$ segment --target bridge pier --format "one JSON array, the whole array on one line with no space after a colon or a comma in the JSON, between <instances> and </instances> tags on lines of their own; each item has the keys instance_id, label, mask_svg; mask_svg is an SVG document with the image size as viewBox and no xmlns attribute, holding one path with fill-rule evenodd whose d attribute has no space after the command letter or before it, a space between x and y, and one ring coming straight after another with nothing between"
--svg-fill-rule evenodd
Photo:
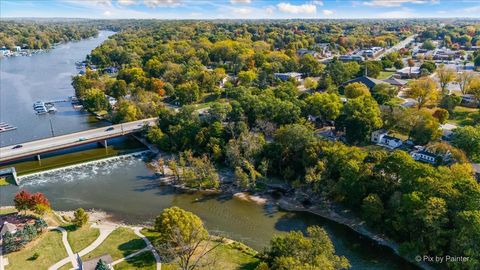
<instances>
[{"instance_id":1,"label":"bridge pier","mask_svg":"<svg viewBox=\"0 0 480 270\"><path fill-rule=\"evenodd\" d=\"M39 153L37 156L36 154L36 159L39 161L41 161L41 157Z\"/></svg>"},{"instance_id":2,"label":"bridge pier","mask_svg":"<svg viewBox=\"0 0 480 270\"><path fill-rule=\"evenodd\" d=\"M98 144L103 147L106 148L108 148L108 144L107 140L103 140L105 141L99 141Z\"/></svg>"},{"instance_id":3,"label":"bridge pier","mask_svg":"<svg viewBox=\"0 0 480 270\"><path fill-rule=\"evenodd\" d=\"M0 170L0 176L10 176L12 177L14 181L17 186L19 185L19 181L17 177L17 173L15 167L10 167L12 168L8 168Z\"/></svg>"}]
</instances>

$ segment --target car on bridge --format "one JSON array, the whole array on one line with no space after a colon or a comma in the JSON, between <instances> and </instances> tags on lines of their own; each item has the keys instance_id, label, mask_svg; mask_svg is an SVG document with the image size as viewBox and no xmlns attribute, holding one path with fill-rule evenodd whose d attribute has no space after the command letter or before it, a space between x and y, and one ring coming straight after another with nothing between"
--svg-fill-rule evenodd
<instances>
[{"instance_id":1,"label":"car on bridge","mask_svg":"<svg viewBox=\"0 0 480 270\"><path fill-rule=\"evenodd\" d=\"M79 141L84 141L88 140L84 137L82 137L77 140Z\"/></svg>"},{"instance_id":2,"label":"car on bridge","mask_svg":"<svg viewBox=\"0 0 480 270\"><path fill-rule=\"evenodd\" d=\"M113 131L114 129L114 127L110 127L105 130L106 131Z\"/></svg>"},{"instance_id":3,"label":"car on bridge","mask_svg":"<svg viewBox=\"0 0 480 270\"><path fill-rule=\"evenodd\" d=\"M15 145L15 146L11 148L13 149L18 149L23 147L24 146L20 144L19 145Z\"/></svg>"}]
</instances>

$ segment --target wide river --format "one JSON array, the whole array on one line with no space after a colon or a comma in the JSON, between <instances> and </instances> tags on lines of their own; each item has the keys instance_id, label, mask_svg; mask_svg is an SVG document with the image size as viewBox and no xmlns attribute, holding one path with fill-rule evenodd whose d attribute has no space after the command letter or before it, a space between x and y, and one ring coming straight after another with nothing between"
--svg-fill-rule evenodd
<instances>
[{"instance_id":1,"label":"wide river","mask_svg":"<svg viewBox=\"0 0 480 270\"><path fill-rule=\"evenodd\" d=\"M390 250L376 245L347 228L314 215L284 212L271 205L260 205L228 196L210 196L197 193L188 194L179 192L170 187L160 185L157 177L147 166L145 155L111 156L111 150L103 152L88 146L82 148L76 153L68 153L62 156L50 157L53 162L63 162L70 158L76 160L79 156L94 155L109 158L23 177L20 186L0 186L0 205L12 205L13 195L21 189L45 193L55 210L72 210L80 207L106 211L116 220L132 224L150 224L156 216L166 207L177 206L193 212L201 217L210 231L241 241L258 250L262 250L274 234L295 230L305 230L308 225L321 225L329 234L339 255L346 256L354 269L416 269L393 254ZM56 133L66 133L85 129L102 123L91 123L87 115L75 111L68 106L61 107L57 114L41 118L33 114L32 103L38 99L53 99L73 95L73 90L70 85L70 76L76 72L74 61L81 59L109 36L112 32L103 32L96 38L61 45L47 53L26 57L19 57L1 60L0 119L18 127L18 131L0 133L1 144L6 145L51 135L48 117L52 120ZM126 143L119 138L117 144L113 143L112 148L129 148L122 145ZM32 161L25 161L18 166L31 166ZM129 149L137 149L137 144ZM48 158L41 162L48 163Z\"/></svg>"}]
</instances>

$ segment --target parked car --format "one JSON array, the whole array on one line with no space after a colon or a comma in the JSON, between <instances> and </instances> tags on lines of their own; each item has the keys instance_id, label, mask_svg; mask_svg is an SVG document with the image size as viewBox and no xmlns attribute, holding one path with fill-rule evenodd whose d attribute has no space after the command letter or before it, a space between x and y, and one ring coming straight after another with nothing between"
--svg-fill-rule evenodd
<instances>
[{"instance_id":1,"label":"parked car","mask_svg":"<svg viewBox=\"0 0 480 270\"><path fill-rule=\"evenodd\" d=\"M15 146L11 149L18 149L23 147L23 145L19 145L21 144Z\"/></svg>"}]
</instances>

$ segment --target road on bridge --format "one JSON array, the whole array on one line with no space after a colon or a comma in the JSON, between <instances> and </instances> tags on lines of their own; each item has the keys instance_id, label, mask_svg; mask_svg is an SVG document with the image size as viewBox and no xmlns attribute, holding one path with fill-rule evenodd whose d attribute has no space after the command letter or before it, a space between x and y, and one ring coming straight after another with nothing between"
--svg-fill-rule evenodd
<instances>
[{"instance_id":1,"label":"road on bridge","mask_svg":"<svg viewBox=\"0 0 480 270\"><path fill-rule=\"evenodd\" d=\"M146 119L99 128L58 136L48 138L24 143L21 143L22 147L17 148L13 145L2 147L0 149L0 162L31 156L65 148L95 142L132 133L141 130L145 124L151 125L155 124L158 118L149 118Z\"/></svg>"}]
</instances>

